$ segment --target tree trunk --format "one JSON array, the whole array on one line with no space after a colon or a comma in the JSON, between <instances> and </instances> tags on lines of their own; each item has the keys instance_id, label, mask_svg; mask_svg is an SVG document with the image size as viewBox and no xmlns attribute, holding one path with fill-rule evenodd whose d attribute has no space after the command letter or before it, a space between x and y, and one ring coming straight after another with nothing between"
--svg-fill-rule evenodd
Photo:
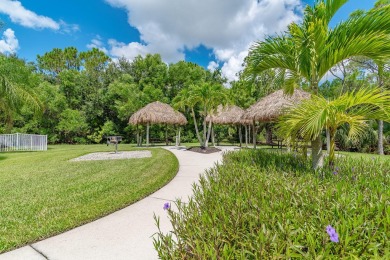
<instances>
[{"instance_id":1,"label":"tree trunk","mask_svg":"<svg viewBox=\"0 0 390 260\"><path fill-rule=\"evenodd\" d=\"M329 166L333 169L335 161L335 138L336 130L334 129L329 129L326 131L330 133L326 135L329 135L330 144L329 147Z\"/></svg>"},{"instance_id":2,"label":"tree trunk","mask_svg":"<svg viewBox=\"0 0 390 260\"><path fill-rule=\"evenodd\" d=\"M215 146L215 137L214 126L213 125L211 131L212 131L211 135L212 141L212 145Z\"/></svg>"},{"instance_id":3,"label":"tree trunk","mask_svg":"<svg viewBox=\"0 0 390 260\"><path fill-rule=\"evenodd\" d=\"M200 144L201 145L202 145L202 141L199 131L195 115L193 108L191 108L192 112L192 114L194 122L196 133L198 140Z\"/></svg>"},{"instance_id":4,"label":"tree trunk","mask_svg":"<svg viewBox=\"0 0 390 260\"><path fill-rule=\"evenodd\" d=\"M208 143L210 138L212 126L212 122L210 120L208 127L207 134L205 142L205 147L208 147Z\"/></svg>"},{"instance_id":5,"label":"tree trunk","mask_svg":"<svg viewBox=\"0 0 390 260\"><path fill-rule=\"evenodd\" d=\"M383 136L384 122L382 120L378 120L378 154L380 155L384 155L384 151Z\"/></svg>"},{"instance_id":6,"label":"tree trunk","mask_svg":"<svg viewBox=\"0 0 390 260\"><path fill-rule=\"evenodd\" d=\"M378 120L378 154L380 155L384 155L384 151L383 136L383 132L384 124L382 120ZM378 62L378 82L379 88L383 89L383 83L384 85L383 78L384 65Z\"/></svg>"},{"instance_id":7,"label":"tree trunk","mask_svg":"<svg viewBox=\"0 0 390 260\"><path fill-rule=\"evenodd\" d=\"M149 132L150 128L149 130L150 126L148 121L147 125L146 140L146 145L149 146Z\"/></svg>"},{"instance_id":8,"label":"tree trunk","mask_svg":"<svg viewBox=\"0 0 390 260\"><path fill-rule=\"evenodd\" d=\"M203 127L203 142L202 146L205 147L206 147L207 143L206 145L207 139L207 124L206 120L207 114L207 110L204 110L204 114Z\"/></svg>"},{"instance_id":9,"label":"tree trunk","mask_svg":"<svg viewBox=\"0 0 390 260\"><path fill-rule=\"evenodd\" d=\"M326 129L327 146L327 151L328 155L330 155L331 149L331 137L330 130L328 129Z\"/></svg>"},{"instance_id":10,"label":"tree trunk","mask_svg":"<svg viewBox=\"0 0 390 260\"><path fill-rule=\"evenodd\" d=\"M272 128L271 124L267 123L265 126L266 132L266 143L268 144L272 144Z\"/></svg>"},{"instance_id":11,"label":"tree trunk","mask_svg":"<svg viewBox=\"0 0 390 260\"><path fill-rule=\"evenodd\" d=\"M323 165L323 161L322 146L322 142L321 135L320 135L311 141L312 151L312 167L315 169L321 168Z\"/></svg>"}]
</instances>

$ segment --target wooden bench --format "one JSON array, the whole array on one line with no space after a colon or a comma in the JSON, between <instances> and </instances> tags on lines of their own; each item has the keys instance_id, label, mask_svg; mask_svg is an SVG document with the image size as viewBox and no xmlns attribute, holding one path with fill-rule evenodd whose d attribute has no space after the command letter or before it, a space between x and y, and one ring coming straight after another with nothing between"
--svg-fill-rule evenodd
<instances>
[{"instance_id":1,"label":"wooden bench","mask_svg":"<svg viewBox=\"0 0 390 260\"><path fill-rule=\"evenodd\" d=\"M149 141L151 145L158 144L158 143L162 143L166 144L166 141L168 141L168 145L172 145L170 144L175 143L175 139L174 141L173 138L168 138L167 140L164 138L150 138Z\"/></svg>"}]
</instances>

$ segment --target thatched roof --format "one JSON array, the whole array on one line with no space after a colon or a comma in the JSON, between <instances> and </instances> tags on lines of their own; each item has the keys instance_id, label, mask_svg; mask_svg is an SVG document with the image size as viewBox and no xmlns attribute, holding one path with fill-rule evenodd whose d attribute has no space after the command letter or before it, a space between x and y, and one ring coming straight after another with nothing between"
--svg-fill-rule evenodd
<instances>
[{"instance_id":1,"label":"thatched roof","mask_svg":"<svg viewBox=\"0 0 390 260\"><path fill-rule=\"evenodd\" d=\"M292 96L284 94L283 90L279 90L261 99L256 103L247 109L243 115L243 119L259 121L265 122L269 122L274 120L282 114L285 109L291 106L299 103L303 100L310 98L310 94L302 90L296 89Z\"/></svg>"},{"instance_id":2,"label":"thatched roof","mask_svg":"<svg viewBox=\"0 0 390 260\"><path fill-rule=\"evenodd\" d=\"M231 105L233 106L224 107L221 105L219 105L215 114L215 115L209 116L205 119L208 123L210 120L215 124L223 124L227 125L242 124L248 124L252 122L249 120L242 119L243 113L244 115L244 110L241 108L237 106Z\"/></svg>"},{"instance_id":3,"label":"thatched roof","mask_svg":"<svg viewBox=\"0 0 390 260\"><path fill-rule=\"evenodd\" d=\"M183 114L175 110L167 104L158 101L149 104L139 110L132 115L129 120L129 124L138 125L136 124L141 124L141 125L149 123L152 124L163 124L182 125L187 124L187 121Z\"/></svg>"}]
</instances>

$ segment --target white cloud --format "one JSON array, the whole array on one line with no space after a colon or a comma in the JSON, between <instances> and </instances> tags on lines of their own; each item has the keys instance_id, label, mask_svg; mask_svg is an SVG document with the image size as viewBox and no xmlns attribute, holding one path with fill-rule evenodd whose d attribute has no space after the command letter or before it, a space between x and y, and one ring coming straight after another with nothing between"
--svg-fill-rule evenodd
<instances>
[{"instance_id":1,"label":"white cloud","mask_svg":"<svg viewBox=\"0 0 390 260\"><path fill-rule=\"evenodd\" d=\"M98 35L93 39L92 38L91 43L87 44L87 46L86 47L90 49L95 48L96 48L102 51L107 54L108 54L108 51L106 47L105 48L103 41L102 43L102 38Z\"/></svg>"},{"instance_id":2,"label":"white cloud","mask_svg":"<svg viewBox=\"0 0 390 260\"><path fill-rule=\"evenodd\" d=\"M207 69L212 72L213 72L217 69L219 68L219 64L217 62L213 61L209 62Z\"/></svg>"},{"instance_id":3,"label":"white cloud","mask_svg":"<svg viewBox=\"0 0 390 260\"><path fill-rule=\"evenodd\" d=\"M110 52L114 55L125 54L132 57L137 53L142 54L146 52L155 53L160 53L166 62L175 62L184 58L184 49L190 50L202 44L213 50L218 62L222 64L222 71L230 80L235 79L235 75L241 68L246 52L254 41L263 39L265 35L284 31L289 23L301 19L298 14L302 4L300 0L227 0L223 1L217 0L172 0L168 1L154 0L104 0L114 7L123 8L127 11L129 24L138 29L143 44L134 42L128 44L120 43L115 44Z\"/></svg>"},{"instance_id":4,"label":"white cloud","mask_svg":"<svg viewBox=\"0 0 390 260\"><path fill-rule=\"evenodd\" d=\"M8 29L4 31L2 38L0 41L0 53L15 53L19 47L19 43L17 38L16 37L14 32L12 29L8 28Z\"/></svg>"},{"instance_id":5,"label":"white cloud","mask_svg":"<svg viewBox=\"0 0 390 260\"><path fill-rule=\"evenodd\" d=\"M8 0L0 0L0 13L8 15L13 23L19 24L25 27L36 29L50 29L61 32L68 33L74 32L79 30L79 26L75 24L68 24L61 20L57 22L51 18L46 16L39 15L25 8L20 1Z\"/></svg>"}]
</instances>

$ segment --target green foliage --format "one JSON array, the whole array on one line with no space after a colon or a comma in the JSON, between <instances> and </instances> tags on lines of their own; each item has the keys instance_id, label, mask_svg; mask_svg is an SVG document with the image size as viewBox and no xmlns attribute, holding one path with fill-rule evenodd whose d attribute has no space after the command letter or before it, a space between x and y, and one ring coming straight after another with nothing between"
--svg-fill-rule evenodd
<instances>
[{"instance_id":1,"label":"green foliage","mask_svg":"<svg viewBox=\"0 0 390 260\"><path fill-rule=\"evenodd\" d=\"M62 112L60 116L60 120L57 126L57 130L61 132L64 136L66 142L70 143L74 142L73 138L75 138L85 136L88 125L87 126L85 115L84 117L83 113L77 110L76 110L67 109Z\"/></svg>"},{"instance_id":2,"label":"green foliage","mask_svg":"<svg viewBox=\"0 0 390 260\"><path fill-rule=\"evenodd\" d=\"M335 142L336 130L345 124L348 124L348 134L349 138L356 140L364 135L367 127L367 121L371 119L390 121L390 91L383 91L376 88L374 89L361 89L357 91L344 94L333 100L328 100L320 96L313 95L311 99L303 101L298 105L287 110L286 114L280 117L278 126L280 134L293 141L300 138L309 141L314 140L319 137L324 129L329 131L330 139L330 164L333 165L334 160Z\"/></svg>"},{"instance_id":3,"label":"green foliage","mask_svg":"<svg viewBox=\"0 0 390 260\"><path fill-rule=\"evenodd\" d=\"M14 115L20 112L21 108L28 105L29 109L37 113L41 111L43 106L39 99L38 99L34 89L35 85L39 82L39 78L34 74L32 72L32 68L23 61L13 56L5 56L1 54L0 55L0 121L6 123L6 131L10 133L13 123Z\"/></svg>"},{"instance_id":4,"label":"green foliage","mask_svg":"<svg viewBox=\"0 0 390 260\"><path fill-rule=\"evenodd\" d=\"M224 164L207 171L201 178L199 184L194 186L194 195L187 204L176 202L178 210L169 210L168 214L174 230L166 235L159 231L153 243L161 259L345 259L386 259L390 257L389 245L390 229L390 211L388 205L389 198L388 188L390 184L390 161L343 158L337 161L337 175L330 172L313 172L309 163L291 154L272 153L262 150L245 150L238 152L231 152L224 155ZM334 227L339 236L339 243L331 242L326 230L327 225Z\"/></svg>"}]
</instances>

